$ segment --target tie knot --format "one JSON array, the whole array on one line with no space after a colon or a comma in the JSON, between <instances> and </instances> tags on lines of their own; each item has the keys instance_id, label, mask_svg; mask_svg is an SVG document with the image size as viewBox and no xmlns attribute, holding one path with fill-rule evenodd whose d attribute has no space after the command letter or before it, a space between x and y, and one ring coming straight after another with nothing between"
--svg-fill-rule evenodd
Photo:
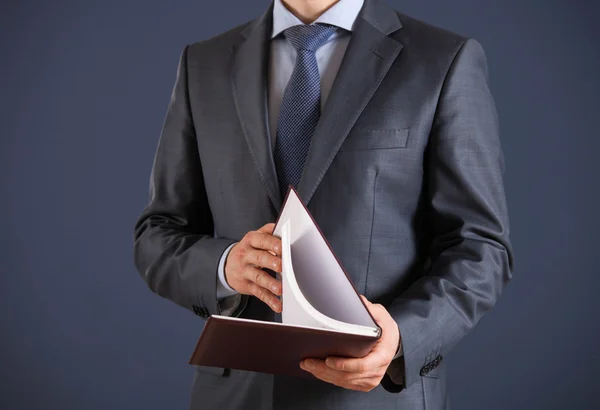
<instances>
[{"instance_id":1,"label":"tie knot","mask_svg":"<svg viewBox=\"0 0 600 410\"><path fill-rule=\"evenodd\" d=\"M319 24L310 25L304 24L290 27L284 31L285 37L289 40L296 50L306 50L314 52L325 43L330 36L336 31L337 27L331 25Z\"/></svg>"}]
</instances>

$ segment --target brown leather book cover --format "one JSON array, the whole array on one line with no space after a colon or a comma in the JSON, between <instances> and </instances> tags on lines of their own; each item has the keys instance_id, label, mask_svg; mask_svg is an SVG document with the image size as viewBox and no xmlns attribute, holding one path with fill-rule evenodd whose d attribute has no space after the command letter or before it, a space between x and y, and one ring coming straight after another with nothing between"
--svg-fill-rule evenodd
<instances>
[{"instance_id":1,"label":"brown leather book cover","mask_svg":"<svg viewBox=\"0 0 600 410\"><path fill-rule=\"evenodd\" d=\"M321 329L313 329L272 322L265 322L246 320L232 320L218 316L212 316L208 320L190 360L190 364L245 370L276 374L309 377L314 377L299 367L301 360L308 358L318 358L323 359L329 356L354 357L363 357L368 354L378 339L378 337L349 334Z\"/></svg>"},{"instance_id":2,"label":"brown leather book cover","mask_svg":"<svg viewBox=\"0 0 600 410\"><path fill-rule=\"evenodd\" d=\"M282 222L282 216L289 201L296 204L289 207L302 215L304 226L312 226L313 232L318 231L312 239L328 250L324 257L328 258L328 266L336 270L337 285L345 288L336 287L326 294L320 293L326 298L333 292L332 299L337 299L344 289L346 297L351 299L356 313L363 317L363 321L371 321L374 327L374 335L362 335L333 330L282 323L216 316L211 316L207 322L189 362L190 364L297 376L314 377L299 367L300 362L307 358L316 358L323 359L329 356L352 357L363 357L368 354L380 336L381 330L371 315L325 237L296 191L290 187L286 196L282 210L277 219L274 234ZM335 305L321 299L325 309ZM342 302L339 306L348 306ZM360 309L361 304L364 310Z\"/></svg>"}]
</instances>

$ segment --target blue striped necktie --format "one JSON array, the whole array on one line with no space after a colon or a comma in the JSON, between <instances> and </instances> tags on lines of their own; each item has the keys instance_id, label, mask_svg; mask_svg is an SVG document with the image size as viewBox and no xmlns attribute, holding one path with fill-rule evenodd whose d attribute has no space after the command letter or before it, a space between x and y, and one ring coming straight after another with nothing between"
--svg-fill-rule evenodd
<instances>
[{"instance_id":1,"label":"blue striped necktie","mask_svg":"<svg viewBox=\"0 0 600 410\"><path fill-rule=\"evenodd\" d=\"M308 152L313 134L321 113L320 76L315 55L316 50L324 44L335 31L337 27L321 24L291 26L283 32L285 36L297 51L296 63L293 72L284 92L278 119L275 150L274 156L280 192L283 198L287 191L289 184L297 188Z\"/></svg>"}]
</instances>

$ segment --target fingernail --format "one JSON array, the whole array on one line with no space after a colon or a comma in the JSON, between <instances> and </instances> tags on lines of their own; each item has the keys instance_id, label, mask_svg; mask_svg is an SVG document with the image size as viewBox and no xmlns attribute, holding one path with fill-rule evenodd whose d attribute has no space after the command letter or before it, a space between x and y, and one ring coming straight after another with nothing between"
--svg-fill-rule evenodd
<instances>
[{"instance_id":1,"label":"fingernail","mask_svg":"<svg viewBox=\"0 0 600 410\"><path fill-rule=\"evenodd\" d=\"M273 293L278 294L279 290L277 285L273 285L271 289L272 289Z\"/></svg>"},{"instance_id":2,"label":"fingernail","mask_svg":"<svg viewBox=\"0 0 600 410\"><path fill-rule=\"evenodd\" d=\"M325 361L326 365L330 367L334 367L335 365L335 360L331 359L332 358L327 358Z\"/></svg>"},{"instance_id":3,"label":"fingernail","mask_svg":"<svg viewBox=\"0 0 600 410\"><path fill-rule=\"evenodd\" d=\"M277 244L274 248L275 253L276 252L279 252L280 249L278 245Z\"/></svg>"},{"instance_id":4,"label":"fingernail","mask_svg":"<svg viewBox=\"0 0 600 410\"><path fill-rule=\"evenodd\" d=\"M313 367L313 361L308 359L304 361L304 366L309 369Z\"/></svg>"}]
</instances>

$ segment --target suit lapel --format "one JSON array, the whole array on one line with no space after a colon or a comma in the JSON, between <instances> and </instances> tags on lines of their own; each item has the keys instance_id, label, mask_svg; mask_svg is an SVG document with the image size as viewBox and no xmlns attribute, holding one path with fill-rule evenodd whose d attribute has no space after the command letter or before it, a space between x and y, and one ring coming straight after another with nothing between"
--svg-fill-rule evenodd
<instances>
[{"instance_id":1,"label":"suit lapel","mask_svg":"<svg viewBox=\"0 0 600 410\"><path fill-rule=\"evenodd\" d=\"M357 18L350 41L321 117L315 130L298 189L298 193L305 203L309 201L344 140L383 79L403 46L388 35L403 27L395 11L381 0L366 0ZM236 109L244 135L262 182L276 210L279 211L282 205L271 147L268 135L266 94L268 85L267 74L273 2L264 14L249 24L241 33L243 40L232 49L232 88Z\"/></svg>"},{"instance_id":2,"label":"suit lapel","mask_svg":"<svg viewBox=\"0 0 600 410\"><path fill-rule=\"evenodd\" d=\"M401 23L395 11L384 3L377 0L366 0L354 26L352 35L323 112L314 133L302 176L298 188L299 196L308 204L317 187L347 135L376 90L403 46L396 40L387 35L401 28Z\"/></svg>"},{"instance_id":3,"label":"suit lapel","mask_svg":"<svg viewBox=\"0 0 600 410\"><path fill-rule=\"evenodd\" d=\"M271 147L268 135L266 99L269 47L272 23L272 3L266 12L259 18L250 23L241 34L245 39L232 49L232 87L237 112L244 135L262 182L276 210L280 209L281 201Z\"/></svg>"}]
</instances>

